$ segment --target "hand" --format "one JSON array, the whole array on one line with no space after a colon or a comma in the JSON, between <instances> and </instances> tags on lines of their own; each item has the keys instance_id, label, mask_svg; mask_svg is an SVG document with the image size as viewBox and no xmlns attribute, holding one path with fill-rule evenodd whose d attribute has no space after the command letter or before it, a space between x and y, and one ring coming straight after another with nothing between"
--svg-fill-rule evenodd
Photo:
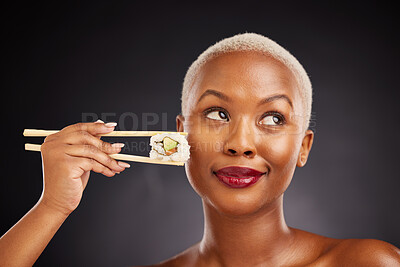
<instances>
[{"instance_id":1,"label":"hand","mask_svg":"<svg viewBox=\"0 0 400 267\"><path fill-rule=\"evenodd\" d=\"M102 141L98 135L108 133L114 130L116 123L109 123L97 122L95 123L79 123L66 127L59 132L51 135L47 137L41 147L44 186L40 202L48 208L54 209L68 216L72 211L76 209L82 197L83 191L87 184L91 170L109 177L121 172L130 167L130 165L124 162L119 162L110 157L109 154L119 153L124 144L112 144Z\"/></svg>"}]
</instances>

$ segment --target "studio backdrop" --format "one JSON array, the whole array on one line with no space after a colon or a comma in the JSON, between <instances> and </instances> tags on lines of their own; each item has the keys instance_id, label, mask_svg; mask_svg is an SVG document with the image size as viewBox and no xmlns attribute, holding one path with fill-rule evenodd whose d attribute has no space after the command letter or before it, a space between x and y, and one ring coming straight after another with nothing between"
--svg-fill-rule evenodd
<instances>
[{"instance_id":1,"label":"studio backdrop","mask_svg":"<svg viewBox=\"0 0 400 267\"><path fill-rule=\"evenodd\" d=\"M175 118L180 112L181 89L186 70L202 51L223 38L246 32L260 33L276 41L297 57L309 74L314 90L311 128L315 133L314 143L306 167L296 169L292 183L286 193L284 205L287 224L292 227L335 238L368 238L379 239L400 247L399 154L399 43L394 8L383 4L363 2L321 4L317 1L268 2L204 6L201 2L189 4L138 4L133 1L79 2L13 4L3 10L4 43L7 48L3 50L2 109L2 174L0 180L0 229L2 235L20 219L39 199L42 189L41 153L24 151L24 143L42 143L44 138L22 137L24 128L56 130L81 121L91 122L98 119L118 123L117 130L176 130ZM173 256L200 240L203 233L203 218L201 200L189 184L183 167L138 163L132 163L131 168L112 178L92 173L79 207L70 215L37 261L37 266L125 266L155 263ZM102 138L107 141L126 143L122 153L147 156L149 152L148 138Z\"/></svg>"}]
</instances>

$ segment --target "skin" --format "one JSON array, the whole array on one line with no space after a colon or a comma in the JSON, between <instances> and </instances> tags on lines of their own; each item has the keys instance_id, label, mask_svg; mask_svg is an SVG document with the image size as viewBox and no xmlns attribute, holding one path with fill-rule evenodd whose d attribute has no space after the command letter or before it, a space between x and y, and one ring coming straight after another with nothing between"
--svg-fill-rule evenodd
<instances>
[{"instance_id":1,"label":"skin","mask_svg":"<svg viewBox=\"0 0 400 267\"><path fill-rule=\"evenodd\" d=\"M313 143L314 133L303 128L304 108L302 104L299 87L293 74L282 64L272 58L253 52L234 52L217 57L206 63L198 74L193 84L187 105L191 107L187 113L177 117L177 130L188 132L188 141L191 146L191 157L185 166L188 179L195 190L202 198L205 222L204 234L201 241L182 253L173 258L163 262L158 266L389 266L388 263L399 264L399 250L388 243L376 240L343 240L328 238L296 229L287 226L283 215L283 196L292 179L296 167L303 167L306 163ZM239 166L248 167L267 173L256 183L249 187L240 189L228 187L217 179L213 172L225 166ZM282 98L258 105L265 98L280 94L287 95L294 107ZM264 114L271 111L278 111L286 119L282 125L281 120L272 121L273 115ZM218 107L224 114L220 115L218 111L206 111L211 107ZM211 92L207 90L216 90L217 94ZM221 94L230 98L225 99Z\"/></svg>"},{"instance_id":2,"label":"skin","mask_svg":"<svg viewBox=\"0 0 400 267\"><path fill-rule=\"evenodd\" d=\"M129 164L112 159L109 154L119 153L121 149L121 144L111 144L101 141L97 135L112 132L115 127L98 121L97 123L81 123L69 126L63 129L58 133L48 136L42 146L41 151L43 163L43 189L41 197L35 206L0 239L0 266L32 266L65 220L78 206L89 179L90 171L94 171L110 177L125 170Z\"/></svg>"},{"instance_id":3,"label":"skin","mask_svg":"<svg viewBox=\"0 0 400 267\"><path fill-rule=\"evenodd\" d=\"M185 166L189 181L198 194L202 197L205 219L204 239L180 254L155 266L400 266L399 250L388 243L376 240L332 239L288 227L283 216L283 195L291 181L296 167L303 167L306 163L313 141L314 133L301 127L304 123L303 108L298 86L291 72L275 60L258 54L241 52L228 54L216 58L206 64L196 77L188 104L191 108L188 113L177 116L177 131L188 131L188 141L191 146L191 157ZM36 205L0 239L0 266L32 266L64 221L78 206L92 170L110 177L130 166L125 163L116 161L108 155L120 152L122 147L101 141L97 135L114 131L114 126L98 122L71 125L45 139L42 150L44 186L42 196ZM231 165L249 167L266 173L258 182L247 188L233 189L220 182L212 172ZM293 107L281 98L257 106L260 100L275 94L286 94ZM273 116L265 113L275 109L280 115L273 120ZM207 110L213 106L226 113ZM284 116L284 123L280 124L279 116ZM201 96L210 89L218 92L208 91L207 96ZM220 98L223 93L230 100Z\"/></svg>"}]
</instances>

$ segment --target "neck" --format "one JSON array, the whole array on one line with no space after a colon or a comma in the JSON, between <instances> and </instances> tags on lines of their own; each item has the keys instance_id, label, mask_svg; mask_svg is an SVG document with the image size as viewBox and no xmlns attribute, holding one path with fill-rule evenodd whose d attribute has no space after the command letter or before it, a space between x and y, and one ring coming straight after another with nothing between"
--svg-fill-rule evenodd
<instances>
[{"instance_id":1,"label":"neck","mask_svg":"<svg viewBox=\"0 0 400 267\"><path fill-rule=\"evenodd\" d=\"M230 216L219 212L209 204L203 201L203 205L205 222L205 228L203 238L200 244L200 255L209 262L212 260L218 265L225 266L251 266L266 262L273 263L280 257L280 253L290 244L293 239L293 233L286 224L283 213L283 195L274 202L253 214L240 216Z\"/></svg>"}]
</instances>

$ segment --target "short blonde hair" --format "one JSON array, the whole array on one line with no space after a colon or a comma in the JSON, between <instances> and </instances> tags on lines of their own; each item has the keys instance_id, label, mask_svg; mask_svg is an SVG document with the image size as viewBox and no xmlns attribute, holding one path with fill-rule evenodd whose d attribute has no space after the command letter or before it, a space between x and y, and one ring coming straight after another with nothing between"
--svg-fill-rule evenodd
<instances>
[{"instance_id":1,"label":"short blonde hair","mask_svg":"<svg viewBox=\"0 0 400 267\"><path fill-rule=\"evenodd\" d=\"M186 115L188 107L186 103L187 103L190 92L198 72L207 62L216 57L231 52L237 52L252 51L267 55L277 60L285 65L294 75L301 90L301 95L305 112L303 115L305 116L304 125L306 131L310 124L312 104L312 89L311 82L304 68L294 56L281 46L272 40L262 35L254 33L245 33L243 34L238 34L232 37L226 38L207 48L190 66L185 76L182 89L181 104L182 114Z\"/></svg>"}]
</instances>

